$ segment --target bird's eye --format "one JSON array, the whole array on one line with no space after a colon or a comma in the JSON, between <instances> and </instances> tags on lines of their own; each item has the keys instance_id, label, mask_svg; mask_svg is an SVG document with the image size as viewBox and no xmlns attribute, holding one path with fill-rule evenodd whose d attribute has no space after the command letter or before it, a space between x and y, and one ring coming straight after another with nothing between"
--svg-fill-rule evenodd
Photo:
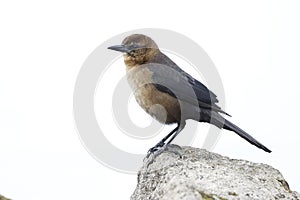
<instances>
[{"instance_id":1,"label":"bird's eye","mask_svg":"<svg viewBox=\"0 0 300 200\"><path fill-rule=\"evenodd\" d=\"M134 43L135 44L131 44L130 47L132 49L136 49L140 46L138 45Z\"/></svg>"}]
</instances>

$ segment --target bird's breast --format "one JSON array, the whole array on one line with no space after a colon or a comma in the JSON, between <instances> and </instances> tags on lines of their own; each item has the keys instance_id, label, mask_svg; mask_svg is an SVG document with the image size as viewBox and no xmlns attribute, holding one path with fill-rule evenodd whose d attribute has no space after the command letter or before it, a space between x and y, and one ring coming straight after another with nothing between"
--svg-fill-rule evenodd
<instances>
[{"instance_id":1,"label":"bird's breast","mask_svg":"<svg viewBox=\"0 0 300 200\"><path fill-rule=\"evenodd\" d=\"M176 98L173 97L166 93L160 92L162 91L157 90L152 80L152 72L146 68L138 67L127 70L127 78L130 85L133 91L136 100L141 107L149 114L160 122L167 124L180 122L180 108L179 103Z\"/></svg>"}]
</instances>

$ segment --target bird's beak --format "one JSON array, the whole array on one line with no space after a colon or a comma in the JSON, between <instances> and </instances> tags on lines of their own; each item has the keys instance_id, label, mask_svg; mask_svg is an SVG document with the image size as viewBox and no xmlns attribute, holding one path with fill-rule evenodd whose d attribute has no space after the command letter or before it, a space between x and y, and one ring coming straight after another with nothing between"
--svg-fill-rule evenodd
<instances>
[{"instance_id":1,"label":"bird's beak","mask_svg":"<svg viewBox=\"0 0 300 200\"><path fill-rule=\"evenodd\" d=\"M126 46L122 45L116 45L108 47L108 49L115 50L115 51L124 52L125 53L130 51Z\"/></svg>"}]
</instances>

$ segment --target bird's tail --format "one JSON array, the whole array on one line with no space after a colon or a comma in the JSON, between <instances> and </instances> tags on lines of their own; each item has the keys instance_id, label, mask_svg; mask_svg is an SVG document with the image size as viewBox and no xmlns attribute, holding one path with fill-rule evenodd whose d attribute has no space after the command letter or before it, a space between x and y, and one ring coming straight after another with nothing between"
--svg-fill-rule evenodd
<instances>
[{"instance_id":1,"label":"bird's tail","mask_svg":"<svg viewBox=\"0 0 300 200\"><path fill-rule=\"evenodd\" d=\"M243 138L253 145L254 145L259 148L269 153L272 151L259 142L254 138L243 130L231 122L227 120L220 115L218 114L214 114L216 115L211 116L212 123L218 126L219 127L221 122L222 125L223 123L223 128L234 132L239 135L239 136Z\"/></svg>"}]
</instances>

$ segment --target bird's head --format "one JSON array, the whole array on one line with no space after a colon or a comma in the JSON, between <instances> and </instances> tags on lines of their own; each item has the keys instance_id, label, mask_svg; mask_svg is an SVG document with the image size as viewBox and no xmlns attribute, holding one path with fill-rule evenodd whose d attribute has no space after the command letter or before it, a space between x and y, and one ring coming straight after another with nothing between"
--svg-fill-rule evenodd
<instances>
[{"instance_id":1,"label":"bird's head","mask_svg":"<svg viewBox=\"0 0 300 200\"><path fill-rule=\"evenodd\" d=\"M139 34L134 34L127 37L123 40L121 45L117 45L108 47L108 49L114 50L117 51L124 53L124 58L126 65L132 66L136 65L140 65L145 63L153 56L159 52L159 49L155 42L149 37L145 35Z\"/></svg>"}]
</instances>

